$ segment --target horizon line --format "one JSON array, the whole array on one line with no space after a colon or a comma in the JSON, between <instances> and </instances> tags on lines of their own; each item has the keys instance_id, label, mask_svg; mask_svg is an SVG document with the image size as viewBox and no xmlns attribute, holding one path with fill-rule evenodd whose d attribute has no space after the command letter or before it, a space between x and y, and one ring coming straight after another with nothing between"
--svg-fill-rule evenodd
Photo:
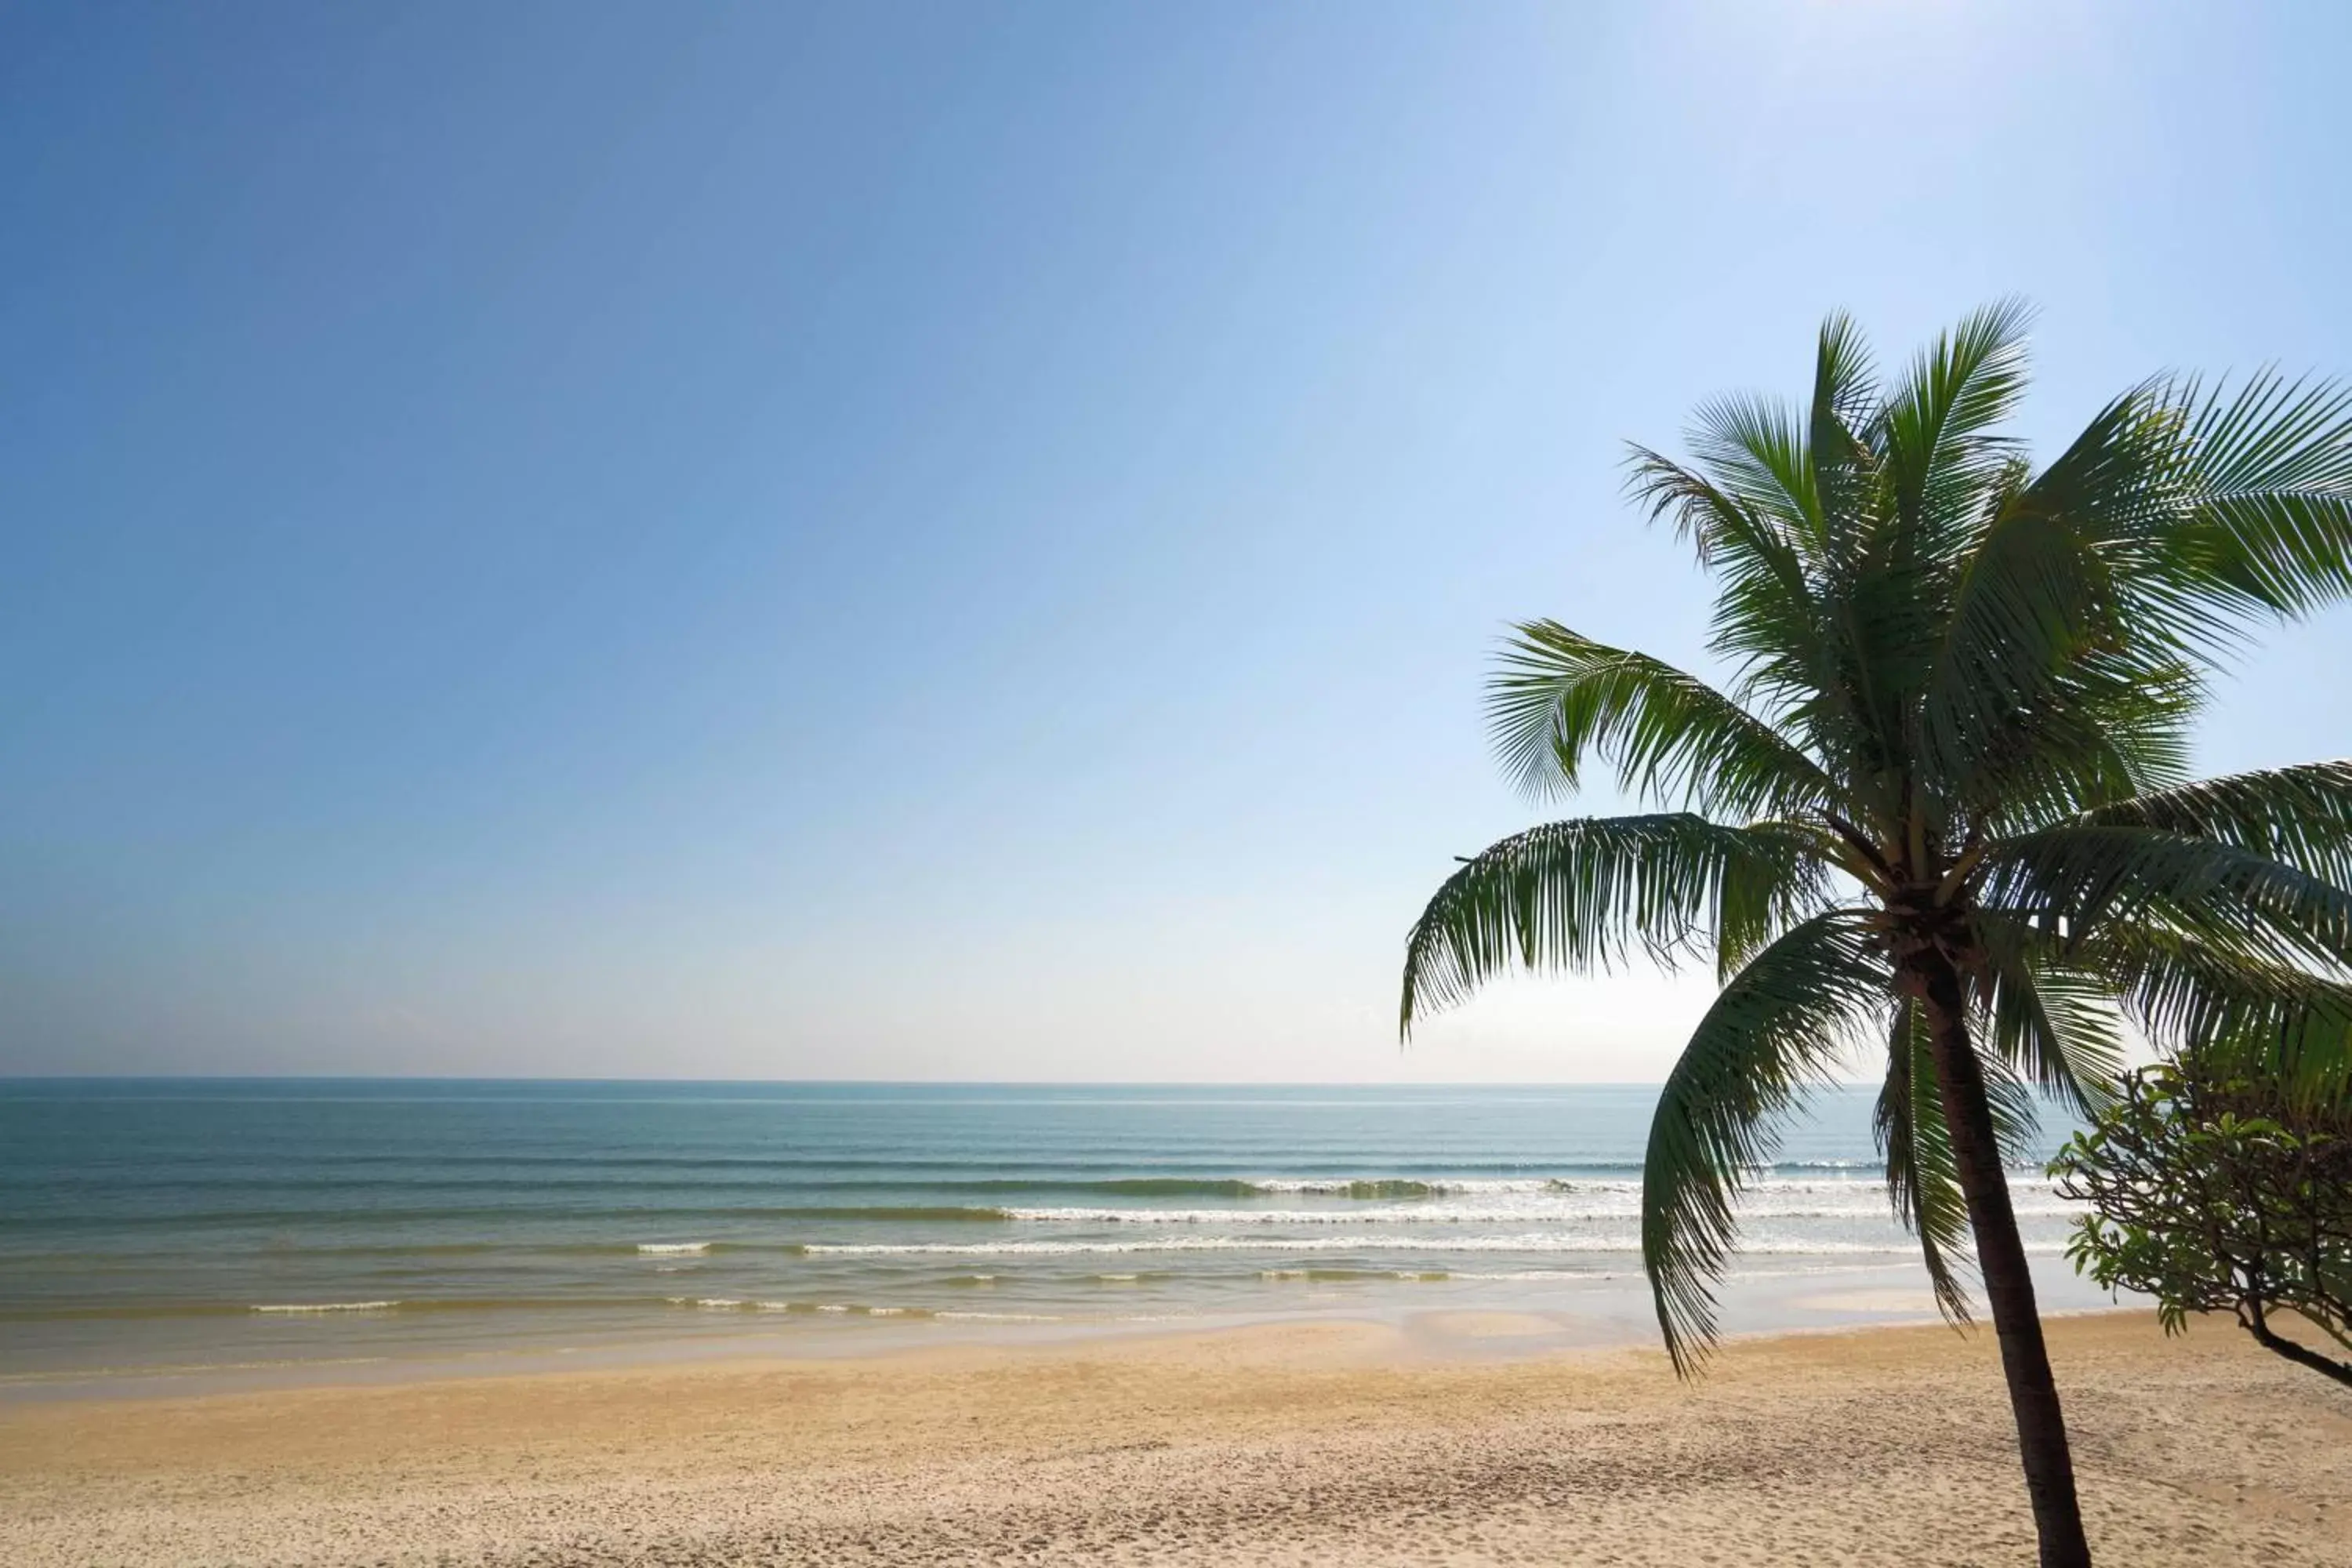
<instances>
[{"instance_id":1,"label":"horizon line","mask_svg":"<svg viewBox=\"0 0 2352 1568\"><path fill-rule=\"evenodd\" d=\"M1664 1079L1551 1080L1530 1079L1389 1081L1370 1080L1110 1079L1024 1078L973 1079L740 1078L460 1074L179 1072L0 1072L0 1083L125 1082L220 1083L252 1082L377 1083L637 1084L873 1088L1323 1089L1477 1089L1663 1088ZM1865 1079L1831 1081L1815 1087L1836 1088L1865 1083Z\"/></svg>"}]
</instances>

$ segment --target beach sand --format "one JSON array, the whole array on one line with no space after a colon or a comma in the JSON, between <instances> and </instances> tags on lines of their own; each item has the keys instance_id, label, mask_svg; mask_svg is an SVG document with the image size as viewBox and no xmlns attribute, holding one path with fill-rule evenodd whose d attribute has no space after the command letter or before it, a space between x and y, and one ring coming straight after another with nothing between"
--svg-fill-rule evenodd
<instances>
[{"instance_id":1,"label":"beach sand","mask_svg":"<svg viewBox=\"0 0 2352 1568\"><path fill-rule=\"evenodd\" d=\"M1546 1349L1558 1326L1537 1315L1464 1313L1404 1322L1287 1324L1150 1339L944 1349L832 1361L739 1361L147 1400L65 1400L0 1406L0 1561L9 1564L655 1564L1075 1563L1181 1564L2016 1564L2032 1561L2031 1530L1992 1341L1929 1326L1736 1342L1697 1386L1678 1386L1654 1351ZM2352 1564L2352 1394L2265 1353L2221 1323L2167 1342L2146 1314L2055 1320L2051 1330L2095 1545L2106 1564Z\"/></svg>"}]
</instances>

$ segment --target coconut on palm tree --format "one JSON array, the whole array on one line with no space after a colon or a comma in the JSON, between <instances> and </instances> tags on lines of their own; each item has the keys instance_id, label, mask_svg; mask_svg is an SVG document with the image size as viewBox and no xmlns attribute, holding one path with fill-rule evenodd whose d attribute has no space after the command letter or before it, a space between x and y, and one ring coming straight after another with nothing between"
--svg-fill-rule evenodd
<instances>
[{"instance_id":1,"label":"coconut on palm tree","mask_svg":"<svg viewBox=\"0 0 2352 1568\"><path fill-rule=\"evenodd\" d=\"M2174 1051L2257 1042L2280 1066L2341 1068L2352 1013L2352 763L2330 762L2192 783L2186 771L2189 729L2216 669L2249 630L2352 593L2352 390L2261 375L2233 389L2157 380L2116 398L2054 461L2037 468L2000 426L2025 388L2024 310L2012 302L1975 313L1884 384L1845 317L1822 327L1809 403L1724 399L1699 411L1688 465L1635 447L1630 487L1654 517L1668 517L1719 584L1710 647L1732 675L1727 689L1546 620L1518 626L1488 693L1494 737L1505 764L1534 793L1572 791L1595 754L1659 811L1549 823L1493 845L1444 881L1409 936L1402 1024L1463 998L1500 969L1602 969L1638 950L1659 961L1711 956L1721 987L1663 1088L1645 1152L1641 1245L1666 1347L1685 1373L1706 1351L1742 1184L1772 1155L1775 1121L1862 1049L1885 1060L1875 1117L1894 1209L1917 1236L1938 1300L1964 1321L1963 1231L1970 1233L2011 1396L2043 1564L2089 1562L2063 1424L2002 1166L2024 1149L2037 1089L2087 1113L2107 1100L2129 1028Z\"/></svg>"}]
</instances>

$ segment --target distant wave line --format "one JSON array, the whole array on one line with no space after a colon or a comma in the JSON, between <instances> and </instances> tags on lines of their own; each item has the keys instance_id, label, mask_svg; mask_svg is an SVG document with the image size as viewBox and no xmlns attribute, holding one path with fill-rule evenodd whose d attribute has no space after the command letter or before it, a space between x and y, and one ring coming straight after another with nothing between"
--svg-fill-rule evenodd
<instances>
[{"instance_id":1,"label":"distant wave line","mask_svg":"<svg viewBox=\"0 0 2352 1568\"><path fill-rule=\"evenodd\" d=\"M136 1179L115 1171L93 1176L68 1168L50 1173L42 1184L48 1190L140 1191L338 1190L489 1191L509 1188L695 1190L720 1184L650 1179L635 1173L647 1171L795 1173L794 1186L862 1191L965 1192L1086 1191L1248 1195L1258 1192L1426 1186L1439 1188L1465 1183L1641 1175L1640 1159L1520 1163L1398 1162L1381 1174L1334 1173L1328 1164L1268 1168L1235 1176L1231 1155L1195 1162L1163 1162L1156 1172L1117 1161L1055 1162L1024 1159L992 1160L984 1152L942 1160L907 1158L642 1156L593 1152L529 1158L425 1152L394 1156L303 1154L263 1173L220 1172L218 1160L153 1160ZM1784 1161L1753 1168L1759 1176L1839 1173L1871 1178L1883 1169L1875 1160ZM333 1176L308 1167L350 1168L357 1165L430 1170L414 1176ZM992 1163L1027 1166L1022 1174L990 1176L961 1174ZM551 1178L542 1167L576 1167L593 1173L578 1179ZM514 1170L515 1175L446 1173L469 1168ZM2020 1165L2011 1174L2040 1174L2039 1165ZM183 1164L210 1168L205 1174L181 1173ZM863 1175L862 1171L907 1173Z\"/></svg>"},{"instance_id":2,"label":"distant wave line","mask_svg":"<svg viewBox=\"0 0 2352 1568\"><path fill-rule=\"evenodd\" d=\"M293 1316L359 1312L406 1315L478 1311L542 1311L640 1309L663 1305L664 1299L651 1294L519 1298L482 1297L421 1297L333 1301L146 1300L125 1303L71 1303L0 1308L0 1322L24 1323L54 1321L155 1321L191 1318L250 1317L254 1315Z\"/></svg>"},{"instance_id":3,"label":"distant wave line","mask_svg":"<svg viewBox=\"0 0 2352 1568\"><path fill-rule=\"evenodd\" d=\"M465 1220L520 1221L586 1221L759 1220L910 1222L998 1222L1008 1217L1001 1207L968 1205L642 1205L563 1206L522 1205L404 1208L224 1210L125 1215L11 1215L10 1227L169 1227L193 1226L287 1225L312 1222L386 1224Z\"/></svg>"},{"instance_id":4,"label":"distant wave line","mask_svg":"<svg viewBox=\"0 0 2352 1568\"><path fill-rule=\"evenodd\" d=\"M1145 1253L1248 1251L1280 1253L1349 1252L1369 1255L1406 1252L1451 1253L1639 1253L1640 1236L1631 1230L1621 1235L1574 1237L1547 1234L1493 1237L1430 1237L1369 1235L1307 1237L1165 1236L1126 1241L1010 1241L975 1244L927 1242L809 1244L805 1249L811 1257L1069 1257ZM1907 1247L1892 1239L1885 1244L1834 1241L1748 1241L1736 1249L1741 1254L1793 1256L1907 1255Z\"/></svg>"},{"instance_id":5,"label":"distant wave line","mask_svg":"<svg viewBox=\"0 0 2352 1568\"><path fill-rule=\"evenodd\" d=\"M256 1304L251 1309L255 1312L295 1314L337 1312L371 1312L391 1310L399 1307L402 1303L394 1300L274 1304Z\"/></svg>"},{"instance_id":6,"label":"distant wave line","mask_svg":"<svg viewBox=\"0 0 2352 1568\"><path fill-rule=\"evenodd\" d=\"M1528 1206L1508 1208L1280 1209L1276 1210L1056 1208L1013 1208L1006 1211L1009 1219L1030 1224L1108 1226L1156 1224L1239 1226L1433 1226L1536 1224L1567 1225L1617 1222L1639 1215L1638 1193L1605 1207ZM1873 1191L1868 1203L1842 1207L1751 1202L1739 1205L1734 1212L1743 1220L1893 1221L1883 1194ZM2014 1205L2019 1218L2070 1218L2086 1211L2082 1205L2053 1202Z\"/></svg>"},{"instance_id":7,"label":"distant wave line","mask_svg":"<svg viewBox=\"0 0 2352 1568\"><path fill-rule=\"evenodd\" d=\"M16 1229L279 1226L325 1222L377 1225L476 1220L546 1222L792 1221L982 1223L1079 1212L1082 1205L1042 1205L1024 1209L985 1205L720 1204L541 1204L524 1198L515 1204L420 1206L222 1208L116 1214L82 1208L71 1214L14 1214L7 1223ZM1639 1176L1549 1178L1463 1178L1446 1181L1374 1177L1223 1178L1213 1180L1159 1177L1049 1184L1005 1178L960 1184L908 1184L908 1190L1133 1197L1219 1197L1238 1200L1307 1195L1364 1202L1395 1202L1443 1197L1552 1193L1601 1193L1637 1196L1642 1185ZM1885 1190L1879 1181L1860 1176L1796 1175L1759 1172L1745 1183L1748 1194L1878 1194ZM2048 1193L2052 1184L2038 1175L2013 1180L2011 1191L2023 1199ZM611 1190L625 1194L626 1184L614 1183Z\"/></svg>"}]
</instances>

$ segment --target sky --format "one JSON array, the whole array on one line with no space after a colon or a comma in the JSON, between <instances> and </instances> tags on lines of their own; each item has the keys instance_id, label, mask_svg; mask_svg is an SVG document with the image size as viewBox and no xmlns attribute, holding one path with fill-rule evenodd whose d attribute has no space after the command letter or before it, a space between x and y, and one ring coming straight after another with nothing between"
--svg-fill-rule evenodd
<instances>
[{"instance_id":1,"label":"sky","mask_svg":"<svg viewBox=\"0 0 2352 1568\"><path fill-rule=\"evenodd\" d=\"M1455 857L1550 814L1507 787L1483 742L1478 687L1509 622L1542 615L1705 670L1706 581L1621 495L1622 442L1674 447L1691 407L1725 390L1801 391L1820 316L1851 309L1892 360L1977 303L2017 292L2042 307L2025 434L2047 454L2109 395L2163 368L2351 371L2349 9L2337 5L1725 0L1718 4L581 5L321 6L0 4L0 1073L339 1073L971 1079L1643 1081L1661 1078L1707 993L1697 976L1516 983L1397 1043L1394 994L1403 931ZM2200 743L2214 771L2352 752L2342 613L2273 637L2226 685Z\"/></svg>"}]
</instances>

